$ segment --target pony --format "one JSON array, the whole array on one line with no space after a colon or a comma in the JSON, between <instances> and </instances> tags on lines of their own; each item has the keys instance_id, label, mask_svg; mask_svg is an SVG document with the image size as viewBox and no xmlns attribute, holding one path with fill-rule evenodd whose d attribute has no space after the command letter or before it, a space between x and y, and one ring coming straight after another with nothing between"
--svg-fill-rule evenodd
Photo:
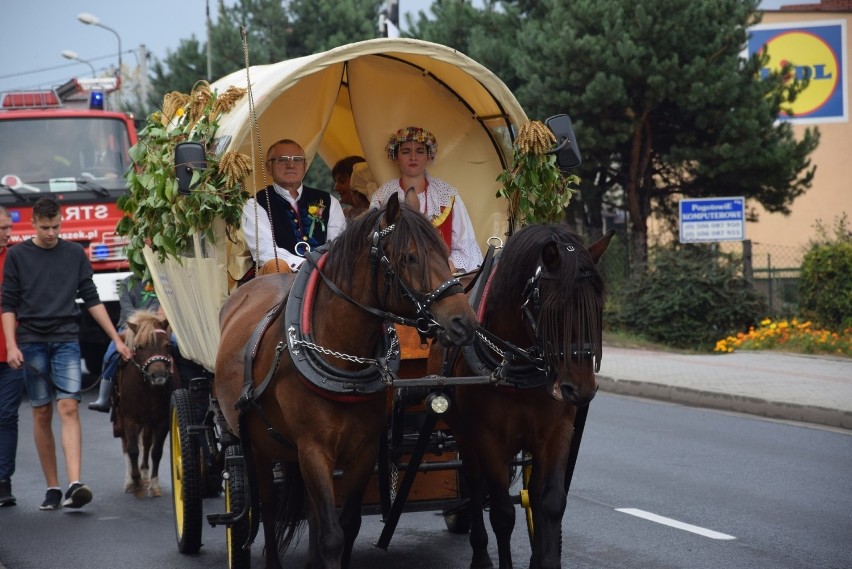
<instances>
[{"instance_id":1,"label":"pony","mask_svg":"<svg viewBox=\"0 0 852 569\"><path fill-rule=\"evenodd\" d=\"M427 368L434 373L440 366L442 375L491 375L492 384L456 385L446 420L458 440L463 470L470 489L472 569L494 567L487 551L488 538L483 520L483 504L487 494L490 498L490 521L496 538L500 569L512 568L510 542L515 520L515 509L509 494L512 461L521 451L532 457L528 488L532 519L532 551L530 569L551 569L561 567L561 525L573 466L571 452L577 414L589 404L597 389L595 375L601 361L603 282L595 265L612 239L613 231L587 249L564 225L531 225L511 236L489 275L486 267L470 294L482 326L474 345L463 348L464 358L433 346Z\"/></svg>"},{"instance_id":2,"label":"pony","mask_svg":"<svg viewBox=\"0 0 852 569\"><path fill-rule=\"evenodd\" d=\"M162 495L158 474L164 443L169 431L169 404L171 395L175 388L168 321L149 310L138 310L129 316L126 323L125 342L134 353L132 360L122 361L117 372L114 400L114 431L122 440L122 447L126 462L125 491L142 498L146 494L156 498ZM140 464L140 439L142 444L142 460ZM149 454L151 459L151 468L149 477Z\"/></svg>"},{"instance_id":3,"label":"pony","mask_svg":"<svg viewBox=\"0 0 852 569\"><path fill-rule=\"evenodd\" d=\"M377 462L380 437L387 422L387 391L392 385L396 335L386 321L415 325L424 335L436 335L444 344L471 344L478 324L459 283L450 272L447 249L436 230L423 215L400 204L394 195L383 209L372 209L349 221L347 229L330 243L322 256L310 254L297 274L273 274L258 277L240 287L226 300L220 313L221 337L215 365L214 397L231 433L239 437L247 467L254 506L259 502L266 547L266 568L281 568L280 559L307 519L309 540L306 567L336 569L349 566L354 541L360 529L363 492ZM340 468L340 509L337 513L333 477ZM283 468L283 485L274 488L274 462Z\"/></svg>"}]
</instances>

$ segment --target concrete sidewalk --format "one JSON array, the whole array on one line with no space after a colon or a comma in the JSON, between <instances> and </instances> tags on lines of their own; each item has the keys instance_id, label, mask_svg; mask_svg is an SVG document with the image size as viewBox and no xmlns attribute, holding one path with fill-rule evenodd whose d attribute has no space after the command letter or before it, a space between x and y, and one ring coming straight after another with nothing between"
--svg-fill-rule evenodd
<instances>
[{"instance_id":1,"label":"concrete sidewalk","mask_svg":"<svg viewBox=\"0 0 852 569\"><path fill-rule=\"evenodd\" d=\"M772 418L813 423L852 430L852 359L828 356L815 356L773 352L746 351L714 355L689 355L648 350L618 348L605 345L598 381L602 391L751 414Z\"/></svg>"}]
</instances>

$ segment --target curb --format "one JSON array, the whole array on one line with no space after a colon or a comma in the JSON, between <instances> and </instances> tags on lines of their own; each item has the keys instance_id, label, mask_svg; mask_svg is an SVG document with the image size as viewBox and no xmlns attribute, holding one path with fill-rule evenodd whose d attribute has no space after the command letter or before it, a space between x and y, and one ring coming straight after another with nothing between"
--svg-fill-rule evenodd
<instances>
[{"instance_id":1,"label":"curb","mask_svg":"<svg viewBox=\"0 0 852 569\"><path fill-rule=\"evenodd\" d=\"M605 392L671 402L693 406L750 414L768 418L810 423L845 429L852 429L852 412L835 409L767 400L760 398L749 397L642 381L626 380L619 380L599 374L596 378L600 389Z\"/></svg>"}]
</instances>

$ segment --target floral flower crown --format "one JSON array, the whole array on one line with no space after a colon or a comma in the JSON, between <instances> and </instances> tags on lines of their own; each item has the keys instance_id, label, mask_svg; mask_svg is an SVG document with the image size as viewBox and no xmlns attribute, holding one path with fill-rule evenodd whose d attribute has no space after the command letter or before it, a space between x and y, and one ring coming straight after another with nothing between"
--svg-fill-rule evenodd
<instances>
[{"instance_id":1,"label":"floral flower crown","mask_svg":"<svg viewBox=\"0 0 852 569\"><path fill-rule=\"evenodd\" d=\"M389 138L386 148L387 155L390 160L397 160L399 146L404 143L413 141L423 143L426 147L428 159L434 161L437 151L437 143L436 139L432 133L419 127L406 127L399 130Z\"/></svg>"}]
</instances>

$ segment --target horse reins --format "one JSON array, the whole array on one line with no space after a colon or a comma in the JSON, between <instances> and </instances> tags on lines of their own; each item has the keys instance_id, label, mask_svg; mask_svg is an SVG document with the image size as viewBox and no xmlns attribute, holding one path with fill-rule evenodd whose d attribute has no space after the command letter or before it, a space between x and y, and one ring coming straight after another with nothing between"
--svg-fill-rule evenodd
<instances>
[{"instance_id":1,"label":"horse reins","mask_svg":"<svg viewBox=\"0 0 852 569\"><path fill-rule=\"evenodd\" d=\"M433 337L441 327L429 310L433 304L446 296L463 293L463 288L459 279L454 277L442 283L432 292L422 294L412 291L396 273L381 244L381 240L391 234L396 225L392 224L381 230L377 229L373 232L370 253L370 261L373 279L373 295L380 304L377 287L379 264L385 271L385 298L391 282L395 282L401 289L403 298L407 299L414 305L418 318L414 319L400 316L379 308L363 305L342 290L318 267L315 258L306 257L331 291L337 296L379 318L415 328L421 336L421 339Z\"/></svg>"},{"instance_id":2,"label":"horse reins","mask_svg":"<svg viewBox=\"0 0 852 569\"><path fill-rule=\"evenodd\" d=\"M557 276L547 272L539 263L534 273L526 282L522 296L521 310L524 318L530 326L535 343L528 348L524 349L499 337L481 326L477 333L477 340L473 346L467 346L462 350L469 367L478 373L489 372L493 382L513 385L517 387L534 387L546 382L548 377L553 373L545 359L543 341L539 334L538 324L541 308L541 281L546 280L556 280ZM588 358L594 356L594 347L586 342L581 348L571 349L570 358ZM472 307L478 312L481 302L485 302L484 295L476 295L471 300ZM455 357L447 357L444 362L443 373L447 373L455 363ZM590 278L593 274L589 269L579 272L578 279ZM489 273L495 271L499 256L495 256L494 262L488 268ZM489 249L483 269L487 263L491 250ZM563 359L567 356L560 351L559 357ZM493 357L491 353L498 355L501 361ZM574 247L568 246L570 252Z\"/></svg>"}]
</instances>

